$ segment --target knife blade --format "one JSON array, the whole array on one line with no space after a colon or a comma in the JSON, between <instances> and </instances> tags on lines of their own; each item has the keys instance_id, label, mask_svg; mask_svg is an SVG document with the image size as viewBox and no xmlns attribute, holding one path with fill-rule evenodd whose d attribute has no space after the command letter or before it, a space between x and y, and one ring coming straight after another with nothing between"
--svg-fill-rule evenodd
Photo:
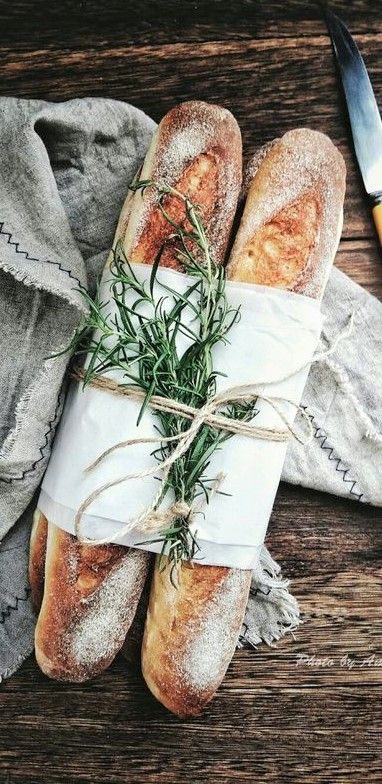
<instances>
[{"instance_id":1,"label":"knife blade","mask_svg":"<svg viewBox=\"0 0 382 784\"><path fill-rule=\"evenodd\" d=\"M365 64L356 44L344 23L327 7L326 12L326 20L333 46L347 106L356 156L366 191L370 198L374 220L381 246L382 244L382 121L368 73Z\"/></svg>"}]
</instances>

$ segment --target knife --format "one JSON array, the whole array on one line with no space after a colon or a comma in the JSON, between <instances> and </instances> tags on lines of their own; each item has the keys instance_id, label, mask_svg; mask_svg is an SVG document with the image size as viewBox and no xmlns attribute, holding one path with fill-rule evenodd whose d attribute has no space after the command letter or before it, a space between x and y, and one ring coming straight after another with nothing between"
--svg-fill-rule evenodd
<instances>
[{"instance_id":1,"label":"knife","mask_svg":"<svg viewBox=\"0 0 382 784\"><path fill-rule=\"evenodd\" d=\"M380 243L382 247L382 121L371 83L362 57L354 41L344 23L332 12L327 7L326 12L326 19L343 87L350 121L355 151L365 188L369 197L374 221Z\"/></svg>"}]
</instances>

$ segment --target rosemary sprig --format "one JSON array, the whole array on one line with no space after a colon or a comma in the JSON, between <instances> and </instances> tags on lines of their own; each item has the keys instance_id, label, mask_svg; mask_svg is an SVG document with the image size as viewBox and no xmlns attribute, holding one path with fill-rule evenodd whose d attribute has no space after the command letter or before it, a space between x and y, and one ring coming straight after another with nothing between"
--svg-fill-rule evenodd
<instances>
[{"instance_id":1,"label":"rosemary sprig","mask_svg":"<svg viewBox=\"0 0 382 784\"><path fill-rule=\"evenodd\" d=\"M239 310L230 308L226 297L224 268L215 264L211 256L207 237L198 208L184 195L167 185L148 181L138 181L131 186L134 191L154 189L159 207L172 229L170 240L176 243L178 259L184 270L192 279L184 293L180 294L157 279L157 271L166 242L161 248L154 263L148 285L139 281L119 241L115 246L110 267L110 291L114 304L115 317L109 317L110 303L101 301L99 289L94 300L85 295L89 308L88 315L83 319L70 345L70 352L75 355L86 353L89 357L85 368L84 385L88 384L94 376L116 368L122 371L126 384L139 386L146 394L138 418L139 422L153 394L166 397L200 408L216 391L216 379L219 374L213 366L212 350L219 343L227 343L227 335L239 316ZM206 476L212 454L232 435L204 425L185 454L172 465L159 504L171 489L176 499L190 504L200 495L208 502L215 479ZM173 572L181 559L194 559L199 548L195 537L190 530L188 518L178 518L168 527L160 531L158 541L162 542L162 553L169 557ZM155 411L158 433L164 437L177 435L189 427L188 421L179 415ZM224 413L228 416L247 421L256 414L255 404L231 402ZM166 210L166 199L169 195L181 199L185 206L186 222L182 225L176 224ZM168 457L175 445L163 443L153 453L159 463ZM178 352L177 339L180 335L187 340L188 346L182 354ZM155 282L163 291L163 296L154 298Z\"/></svg>"}]
</instances>

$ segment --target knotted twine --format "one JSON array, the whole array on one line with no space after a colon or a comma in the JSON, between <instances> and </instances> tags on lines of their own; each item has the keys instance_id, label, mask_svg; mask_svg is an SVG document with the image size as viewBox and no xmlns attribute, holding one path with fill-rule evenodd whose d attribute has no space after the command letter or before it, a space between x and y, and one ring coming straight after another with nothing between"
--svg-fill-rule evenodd
<instances>
[{"instance_id":1,"label":"knotted twine","mask_svg":"<svg viewBox=\"0 0 382 784\"><path fill-rule=\"evenodd\" d=\"M148 406L152 409L178 415L192 421L189 428L174 436L165 437L135 438L119 442L103 452L86 470L92 470L116 450L138 444L177 443L176 447L166 459L143 471L128 474L105 483L94 490L81 504L76 514L74 524L75 534L81 543L96 546L110 543L123 537L134 529L153 532L159 530L180 516L189 521L196 510L194 503L190 504L181 499L177 499L166 508L156 508L163 496L164 488L172 466L190 447L201 427L205 425L233 434L237 434L252 438L285 443L291 436L306 447L312 440L314 435L313 427L309 416L301 406L286 398L268 396L262 392L263 383L260 387L250 384L232 387L225 391L211 396L201 408L197 409L174 399L153 395L148 402ZM124 482L153 476L159 468L162 472L159 488L152 502L138 515L130 520L112 535L101 539L89 539L81 534L81 522L82 516L92 503L106 491ZM216 412L221 408L232 402L253 402L258 399L269 404L285 425L285 429L260 426L227 417ZM105 375L95 375L87 384L93 387L139 401L146 399L146 392L138 387L120 384ZM339 343L351 335L354 324L354 313L352 313L347 326L335 339L330 347L314 357L295 372L300 372L311 364L325 359L335 351ZM280 406L285 403L291 405L301 416L308 426L308 435L304 437L288 420ZM83 369L75 368L72 375L75 380L80 381L86 377ZM219 473L212 492L217 491L225 476ZM287 374L280 382L289 379Z\"/></svg>"}]
</instances>

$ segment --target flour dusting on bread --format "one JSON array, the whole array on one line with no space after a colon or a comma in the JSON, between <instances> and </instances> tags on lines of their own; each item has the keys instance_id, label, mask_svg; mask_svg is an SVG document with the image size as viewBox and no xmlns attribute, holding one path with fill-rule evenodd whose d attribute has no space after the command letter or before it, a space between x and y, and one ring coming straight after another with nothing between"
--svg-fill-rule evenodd
<instances>
[{"instance_id":1,"label":"flour dusting on bread","mask_svg":"<svg viewBox=\"0 0 382 784\"><path fill-rule=\"evenodd\" d=\"M99 663L114 658L115 653L122 645L126 636L125 631L130 625L133 619L136 605L132 598L138 591L142 583L142 567L146 574L146 561L140 550L131 550L128 558L124 558L106 578L95 592L81 601L81 609L83 613L82 621L74 626L68 641L69 655L73 657L79 668L83 667L85 673L89 661L93 661L95 666Z\"/></svg>"},{"instance_id":2,"label":"flour dusting on bread","mask_svg":"<svg viewBox=\"0 0 382 784\"><path fill-rule=\"evenodd\" d=\"M236 121L230 112L224 108L197 101L191 101L174 108L162 120L153 139L145 160L140 177L171 186L188 195L193 188L192 180L187 184L184 180L184 172L191 163L203 162L207 156L213 156L216 162L215 169L206 180L206 184L215 190L215 197L213 207L205 221L205 230L210 243L211 254L217 263L223 263L225 252L241 186L241 133ZM153 190L149 190L143 195L138 191L134 196L131 214L124 240L125 253L131 260L144 261L141 254L136 255L136 247L140 243L143 233L150 223L153 211L158 203L157 196ZM149 264L153 259L146 259Z\"/></svg>"},{"instance_id":3,"label":"flour dusting on bread","mask_svg":"<svg viewBox=\"0 0 382 784\"><path fill-rule=\"evenodd\" d=\"M246 600L240 604L240 597L248 591L248 572L237 569L229 569L224 579L216 592L203 608L203 613L198 617L191 618L187 628L189 643L184 657L180 658L174 650L174 664L180 676L191 690L196 689L197 694L204 693L204 697L214 692L221 679L221 664L222 660L229 662L233 655L237 641L237 629L241 627L246 604Z\"/></svg>"},{"instance_id":4,"label":"flour dusting on bread","mask_svg":"<svg viewBox=\"0 0 382 784\"><path fill-rule=\"evenodd\" d=\"M322 296L339 240L345 184L345 166L341 155L327 137L314 131L299 129L266 146L250 162L248 173L248 197L228 265L228 274L231 279L288 289L313 297ZM193 567L182 565L177 592L171 585L167 574L155 571L146 623L142 654L142 666L145 680L155 696L170 710L182 717L198 714L211 698L224 677L238 639L251 582L251 573L247 571L205 566L196 562Z\"/></svg>"},{"instance_id":5,"label":"flour dusting on bread","mask_svg":"<svg viewBox=\"0 0 382 784\"><path fill-rule=\"evenodd\" d=\"M321 133L307 129L296 129L287 133L280 139L264 148L249 165L248 196L239 230L236 236L228 267L230 277L241 280L279 286L316 298L321 298L339 241L338 231L342 223L342 208L345 186L345 166L342 156L328 137ZM249 248L253 259L253 264L250 270Z\"/></svg>"},{"instance_id":6,"label":"flour dusting on bread","mask_svg":"<svg viewBox=\"0 0 382 784\"><path fill-rule=\"evenodd\" d=\"M81 547L75 537L57 528L49 521L44 595L36 630L36 655L41 668L51 677L66 680L84 680L97 674L110 663L120 648L131 623L144 582L150 558L148 553L118 546L102 547ZM219 263L223 262L241 184L242 171L241 134L236 121L227 109L192 100L176 107L164 117L154 136L138 178L178 187L185 194L194 196L203 216L212 258ZM154 190L149 188L144 195L138 190L126 200L119 220L114 242L122 240L127 258L133 261L135 252L138 261L153 262L166 239L170 241L160 262L167 266L176 266L178 262L176 247L170 243L172 230L162 219ZM170 202L166 204L171 215L179 210L179 200L169 198ZM180 214L180 223L187 219L185 214Z\"/></svg>"}]
</instances>

